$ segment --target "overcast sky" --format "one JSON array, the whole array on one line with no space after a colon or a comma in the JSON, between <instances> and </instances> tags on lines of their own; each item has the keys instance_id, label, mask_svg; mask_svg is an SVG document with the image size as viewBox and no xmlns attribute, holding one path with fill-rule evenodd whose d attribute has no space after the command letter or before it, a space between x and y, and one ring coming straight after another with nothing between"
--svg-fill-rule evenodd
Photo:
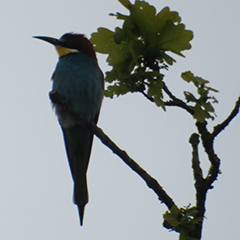
<instances>
[{"instance_id":1,"label":"overcast sky","mask_svg":"<svg viewBox=\"0 0 240 240\"><path fill-rule=\"evenodd\" d=\"M92 239L112 240L179 239L175 232L168 233L162 226L162 214L166 211L166 207L158 201L157 197L136 174L96 138L94 144L88 174L88 180L90 200L85 209L84 226L80 228L77 208L72 202L72 181L66 156L62 133L47 94L52 89L50 79L58 59L56 52L51 45L32 38L35 34L59 38L64 33L72 31L84 33L89 37L99 27L114 28L122 23L107 15L116 12L128 13L116 0L107 1L87 0L43 0L39 1L25 0L5 0L0 3L1 14L0 19L1 33L0 44L1 48L0 63L0 239L5 240L63 240ZM188 142L189 136L196 131L193 119L181 109L169 108L164 112L138 94L129 94L122 97L104 100L98 125L121 147L125 150L157 180L180 207L195 203L195 196L191 166L191 148ZM177 63L166 72L165 82L177 97L183 97L182 90L191 89L189 85L180 79L181 72L189 70L210 81L210 86L220 91L216 96L220 103L215 107L218 118L208 127L221 122L231 111L240 92L239 59L240 51L239 40L240 4L239 0L207 1L151 0L151 4L155 6L158 11L168 5L171 10L178 11L186 28L194 31L194 39L191 43L193 49L184 52L185 58L175 57ZM208 192L206 217L203 230L203 239L237 239L239 235L239 217L240 149L239 145L240 127L240 115L215 139L215 149L221 161L221 169L222 173L214 184L214 189ZM100 66L105 73L108 69L105 55L98 55ZM201 161L206 175L209 164L202 150Z\"/></svg>"}]
</instances>

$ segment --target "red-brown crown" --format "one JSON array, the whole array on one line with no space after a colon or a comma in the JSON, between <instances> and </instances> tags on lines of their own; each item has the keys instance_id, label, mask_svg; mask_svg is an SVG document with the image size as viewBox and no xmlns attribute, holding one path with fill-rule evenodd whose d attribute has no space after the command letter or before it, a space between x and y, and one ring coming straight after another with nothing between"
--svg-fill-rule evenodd
<instances>
[{"instance_id":1,"label":"red-brown crown","mask_svg":"<svg viewBox=\"0 0 240 240\"><path fill-rule=\"evenodd\" d=\"M65 33L59 40L59 42L61 46L67 48L76 49L80 52L87 55L88 56L96 59L96 54L90 41L82 34L70 33Z\"/></svg>"}]
</instances>

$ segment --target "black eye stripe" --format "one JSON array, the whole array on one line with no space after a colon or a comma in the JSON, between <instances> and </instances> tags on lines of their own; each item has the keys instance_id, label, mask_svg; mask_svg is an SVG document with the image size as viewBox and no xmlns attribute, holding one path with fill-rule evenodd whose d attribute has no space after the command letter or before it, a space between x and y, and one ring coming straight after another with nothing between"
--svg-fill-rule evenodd
<instances>
[{"instance_id":1,"label":"black eye stripe","mask_svg":"<svg viewBox=\"0 0 240 240\"><path fill-rule=\"evenodd\" d=\"M73 49L77 49L80 47L76 45L76 43L70 40L65 41L63 40L60 41L60 46L67 48Z\"/></svg>"}]
</instances>

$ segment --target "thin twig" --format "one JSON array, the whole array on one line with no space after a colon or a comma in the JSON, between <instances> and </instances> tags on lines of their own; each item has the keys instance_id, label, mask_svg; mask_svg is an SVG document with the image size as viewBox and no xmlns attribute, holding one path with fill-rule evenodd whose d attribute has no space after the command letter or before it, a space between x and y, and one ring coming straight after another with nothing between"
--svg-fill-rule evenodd
<instances>
[{"instance_id":1,"label":"thin twig","mask_svg":"<svg viewBox=\"0 0 240 240\"><path fill-rule=\"evenodd\" d=\"M164 92L168 95L171 100L169 101L164 102L164 105L167 106L176 106L181 108L185 110L192 115L194 114L194 110L190 109L185 102L184 102L180 99L174 96L168 88L165 83L166 82L162 82L163 84L163 88ZM154 102L154 101L153 97L148 96L143 90L139 91L139 92L143 94L149 101Z\"/></svg>"},{"instance_id":2,"label":"thin twig","mask_svg":"<svg viewBox=\"0 0 240 240\"><path fill-rule=\"evenodd\" d=\"M140 91L138 91L144 95L144 97L146 97L149 101L154 102L154 99L153 98L148 96L143 90Z\"/></svg>"},{"instance_id":3,"label":"thin twig","mask_svg":"<svg viewBox=\"0 0 240 240\"><path fill-rule=\"evenodd\" d=\"M174 100L172 100L170 101L164 102L165 106L174 106L179 107L185 110L192 115L194 114L194 110L191 110L182 100L178 99Z\"/></svg>"},{"instance_id":4,"label":"thin twig","mask_svg":"<svg viewBox=\"0 0 240 240\"><path fill-rule=\"evenodd\" d=\"M229 124L238 113L239 112L240 102L240 95L238 99L239 100L237 100L233 109L229 116L225 119L222 123L215 126L213 131L212 133L212 137L214 138Z\"/></svg>"}]
</instances>

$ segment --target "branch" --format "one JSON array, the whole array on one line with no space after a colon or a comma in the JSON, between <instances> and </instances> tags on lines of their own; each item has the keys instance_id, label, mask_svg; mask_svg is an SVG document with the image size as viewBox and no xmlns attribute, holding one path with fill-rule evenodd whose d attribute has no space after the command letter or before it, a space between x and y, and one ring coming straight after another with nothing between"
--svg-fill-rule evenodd
<instances>
[{"instance_id":1,"label":"branch","mask_svg":"<svg viewBox=\"0 0 240 240\"><path fill-rule=\"evenodd\" d=\"M149 101L154 102L154 99L153 98L148 96L143 90L140 91L138 91L144 95L144 97L146 97Z\"/></svg>"},{"instance_id":2,"label":"branch","mask_svg":"<svg viewBox=\"0 0 240 240\"><path fill-rule=\"evenodd\" d=\"M199 156L198 153L199 135L195 133L193 133L190 138L189 141L189 142L192 146L192 165L193 173L195 181L196 181L195 186L200 185L200 184L203 180L202 170L200 166Z\"/></svg>"},{"instance_id":3,"label":"branch","mask_svg":"<svg viewBox=\"0 0 240 240\"><path fill-rule=\"evenodd\" d=\"M173 206L177 206L174 202L157 181L157 180L152 177L139 165L123 150L118 147L103 131L103 130L99 128L92 122L87 122L74 112L71 105L62 98L57 92L58 91L52 91L48 94L51 100L54 104L57 104L64 108L64 110L68 112L71 116L76 118L79 124L84 125L90 129L102 142L105 145L110 149L118 156L134 171L145 181L149 188L151 188L157 195L159 199L160 200L167 206L170 211Z\"/></svg>"},{"instance_id":4,"label":"branch","mask_svg":"<svg viewBox=\"0 0 240 240\"><path fill-rule=\"evenodd\" d=\"M180 99L174 96L168 88L165 83L165 82L162 81L163 85L163 89L166 94L168 95L171 100L169 101L164 102L164 105L167 106L176 106L181 108L185 110L192 115L194 114L194 110L191 110L187 105L187 104ZM154 100L153 98L148 96L143 90L139 90L139 92L143 94L149 101L154 102Z\"/></svg>"},{"instance_id":5,"label":"branch","mask_svg":"<svg viewBox=\"0 0 240 240\"><path fill-rule=\"evenodd\" d=\"M240 102L240 96L239 96L231 113L230 114L222 123L215 126L213 131L212 133L212 137L214 138L229 124L238 113L239 112Z\"/></svg>"},{"instance_id":6,"label":"branch","mask_svg":"<svg viewBox=\"0 0 240 240\"><path fill-rule=\"evenodd\" d=\"M165 101L165 105L168 106L177 106L184 109L185 110L192 115L194 114L194 111L189 108L186 103L174 96L171 91L170 91L164 81L163 84L163 89L168 96L173 100L166 102Z\"/></svg>"},{"instance_id":7,"label":"branch","mask_svg":"<svg viewBox=\"0 0 240 240\"><path fill-rule=\"evenodd\" d=\"M202 171L200 167L200 163L198 155L198 150L199 138L198 134L192 134L189 141L191 144L193 149L192 154L192 166L195 180L196 196L196 206L199 213L194 217L203 219L198 223L200 224L195 225L195 229L189 233L189 236L199 239L201 238L202 224L205 211L205 204L207 192L209 189L213 188L212 183L216 180L218 175L220 172L220 160L217 156L214 151L213 144L214 139L231 121L239 112L240 100L240 95L234 108L228 117L220 124L215 126L213 131L211 134L207 129L207 121L201 122L197 122L196 124L199 133L201 137L202 143L205 151L211 164L207 177L205 178L202 177Z\"/></svg>"},{"instance_id":8,"label":"branch","mask_svg":"<svg viewBox=\"0 0 240 240\"><path fill-rule=\"evenodd\" d=\"M213 144L213 139L214 141L212 134L207 130L206 125L207 127L207 122L202 122L204 123L198 122L197 121L196 125L201 136L202 142L204 149L208 156L208 158L211 163L210 169L209 170L208 175L206 179L206 184L209 190L210 189L212 188L212 183L216 180L218 175L220 171L219 169L220 165L220 160L217 156L214 151Z\"/></svg>"},{"instance_id":9,"label":"branch","mask_svg":"<svg viewBox=\"0 0 240 240\"><path fill-rule=\"evenodd\" d=\"M194 110L191 110L182 100L178 99L175 100L164 102L165 106L176 106L181 108L185 110L192 115L194 114Z\"/></svg>"},{"instance_id":10,"label":"branch","mask_svg":"<svg viewBox=\"0 0 240 240\"><path fill-rule=\"evenodd\" d=\"M212 183L216 180L218 175L220 172L219 168L220 166L220 160L217 156L214 151L213 144L213 142L215 138L231 121L234 117L238 114L240 105L240 95L238 99L239 100L237 100L233 109L229 116L225 119L222 123L215 126L213 131L211 134L207 129L207 123L205 122L202 123L198 122L196 124L201 137L204 149L208 156L209 160L211 163L211 165L209 169L208 175L205 180L206 181L205 183L208 189L212 188Z\"/></svg>"},{"instance_id":11,"label":"branch","mask_svg":"<svg viewBox=\"0 0 240 240\"><path fill-rule=\"evenodd\" d=\"M200 218L201 220L196 224L194 229L193 231L189 233L189 235L195 238L199 239L201 238L201 234L203 221L205 210L205 204L207 191L208 189L205 184L205 179L203 178L202 171L200 164L198 152L199 136L198 134L194 133L190 136L189 142L192 146L192 163L193 173L195 181L196 197L196 207L198 212L196 216L195 215L195 219Z\"/></svg>"},{"instance_id":12,"label":"branch","mask_svg":"<svg viewBox=\"0 0 240 240\"><path fill-rule=\"evenodd\" d=\"M118 156L134 171L145 181L149 188L150 188L156 193L158 197L168 208L170 210L175 204L173 201L163 189L159 183L158 184L157 180L152 177L138 164L123 150L118 147L103 131L103 130L99 128L92 122L91 121L90 126L90 127L92 131L102 142L105 145L110 149Z\"/></svg>"}]
</instances>

